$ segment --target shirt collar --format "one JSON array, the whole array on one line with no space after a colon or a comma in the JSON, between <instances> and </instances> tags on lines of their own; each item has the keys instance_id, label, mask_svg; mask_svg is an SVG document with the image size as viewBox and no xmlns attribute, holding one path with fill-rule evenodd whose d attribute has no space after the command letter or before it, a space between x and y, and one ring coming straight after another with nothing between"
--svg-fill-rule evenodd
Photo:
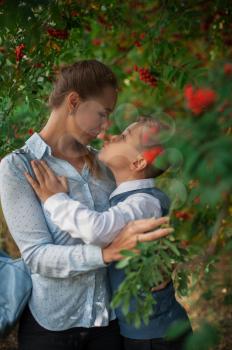
<instances>
[{"instance_id":1,"label":"shirt collar","mask_svg":"<svg viewBox=\"0 0 232 350\"><path fill-rule=\"evenodd\" d=\"M110 198L110 199L115 196L119 194L134 190L139 189L145 188L149 188L154 187L154 182L155 182L154 178L150 178L146 179L140 179L127 181L120 183L118 187L111 193Z\"/></svg>"},{"instance_id":2,"label":"shirt collar","mask_svg":"<svg viewBox=\"0 0 232 350\"><path fill-rule=\"evenodd\" d=\"M29 139L25 142L28 147L32 153L36 156L37 159L41 159L47 151L50 156L52 153L51 148L41 137L36 131Z\"/></svg>"}]
</instances>

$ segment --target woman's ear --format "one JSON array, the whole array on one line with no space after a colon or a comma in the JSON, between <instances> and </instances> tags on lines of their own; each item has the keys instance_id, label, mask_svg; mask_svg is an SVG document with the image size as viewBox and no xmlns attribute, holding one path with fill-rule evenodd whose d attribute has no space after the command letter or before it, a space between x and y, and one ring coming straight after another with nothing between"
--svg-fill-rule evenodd
<instances>
[{"instance_id":1,"label":"woman's ear","mask_svg":"<svg viewBox=\"0 0 232 350\"><path fill-rule=\"evenodd\" d=\"M67 95L67 105L69 113L71 114L75 111L76 111L78 107L80 104L81 99L80 98L78 93L73 91L71 92Z\"/></svg>"}]
</instances>

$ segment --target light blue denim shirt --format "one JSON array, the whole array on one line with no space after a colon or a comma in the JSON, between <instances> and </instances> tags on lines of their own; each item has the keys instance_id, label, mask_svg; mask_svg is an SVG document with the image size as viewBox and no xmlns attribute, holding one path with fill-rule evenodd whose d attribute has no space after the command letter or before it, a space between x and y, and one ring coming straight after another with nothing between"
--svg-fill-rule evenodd
<instances>
[{"instance_id":1,"label":"light blue denim shirt","mask_svg":"<svg viewBox=\"0 0 232 350\"><path fill-rule=\"evenodd\" d=\"M75 327L85 327L104 326L108 325L109 321L115 318L115 313L110 309L109 304L111 296L107 276L106 266L103 261L101 247L84 244L82 240L73 238L66 232L60 230L49 218L49 214L44 208L24 176L24 172L28 171L33 174L30 162L24 155L12 152L3 158L0 164L0 195L3 212L10 231L17 245L26 264L30 268L33 286L32 293L29 303L29 307L34 317L38 323L47 329L59 331ZM111 172L99 161L104 179L99 179L92 176L86 163L80 174L69 162L53 156L49 145L45 143L38 133L34 133L26 142L22 149L33 159L44 159L57 175L63 175L68 178L70 198L79 200L90 208L101 212L109 209L109 196L116 186ZM93 152L98 153L92 147L88 146Z\"/></svg>"}]
</instances>

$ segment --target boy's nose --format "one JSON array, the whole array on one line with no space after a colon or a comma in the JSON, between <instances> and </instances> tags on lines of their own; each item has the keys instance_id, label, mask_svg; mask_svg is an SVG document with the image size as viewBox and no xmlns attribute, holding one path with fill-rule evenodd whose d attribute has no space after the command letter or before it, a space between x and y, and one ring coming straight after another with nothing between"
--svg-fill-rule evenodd
<instances>
[{"instance_id":1,"label":"boy's nose","mask_svg":"<svg viewBox=\"0 0 232 350\"><path fill-rule=\"evenodd\" d=\"M110 142L109 140L104 140L104 146L108 145Z\"/></svg>"}]
</instances>

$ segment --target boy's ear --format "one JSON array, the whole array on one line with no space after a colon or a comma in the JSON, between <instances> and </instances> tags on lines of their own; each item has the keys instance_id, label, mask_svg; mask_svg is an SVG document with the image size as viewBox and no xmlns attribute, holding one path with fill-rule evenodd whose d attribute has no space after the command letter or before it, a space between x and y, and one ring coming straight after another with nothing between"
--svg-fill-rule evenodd
<instances>
[{"instance_id":1,"label":"boy's ear","mask_svg":"<svg viewBox=\"0 0 232 350\"><path fill-rule=\"evenodd\" d=\"M132 162L131 162L130 166L130 170L136 171L140 171L146 168L147 164L148 164L146 159L140 155L138 155L136 159Z\"/></svg>"}]
</instances>

